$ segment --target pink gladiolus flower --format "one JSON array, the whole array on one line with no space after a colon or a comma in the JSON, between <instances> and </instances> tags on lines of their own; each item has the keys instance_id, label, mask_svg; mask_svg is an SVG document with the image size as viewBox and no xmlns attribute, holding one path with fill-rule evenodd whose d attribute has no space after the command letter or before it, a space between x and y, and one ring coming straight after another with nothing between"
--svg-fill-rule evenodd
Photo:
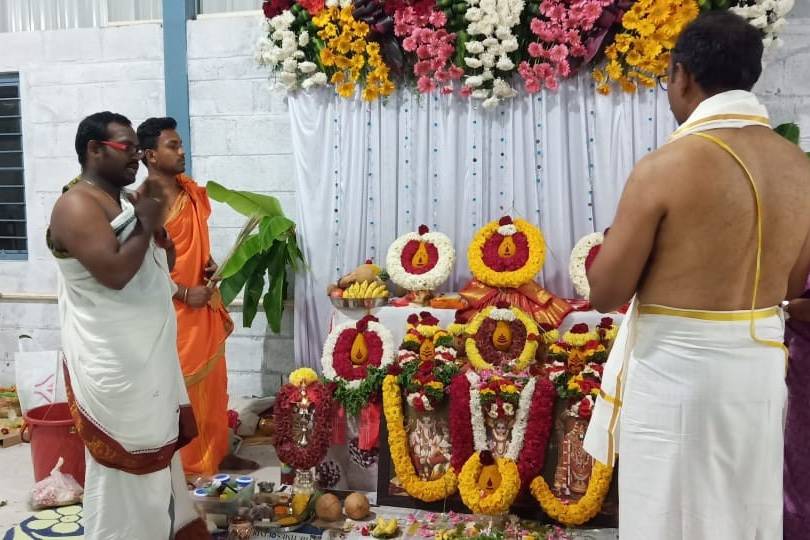
<instances>
[{"instance_id":1,"label":"pink gladiolus flower","mask_svg":"<svg viewBox=\"0 0 810 540\"><path fill-rule=\"evenodd\" d=\"M417 57L421 60L427 59L431 56L430 51L428 46L424 45L420 45L416 50Z\"/></svg>"},{"instance_id":2,"label":"pink gladiolus flower","mask_svg":"<svg viewBox=\"0 0 810 540\"><path fill-rule=\"evenodd\" d=\"M557 63L560 63L566 60L568 56L569 50L567 46L562 44L560 44L551 48L549 52L549 56L551 60Z\"/></svg>"},{"instance_id":3,"label":"pink gladiolus flower","mask_svg":"<svg viewBox=\"0 0 810 540\"><path fill-rule=\"evenodd\" d=\"M542 88L538 80L534 78L530 78L525 80L524 86L527 93L532 94L537 93Z\"/></svg>"},{"instance_id":4,"label":"pink gladiolus flower","mask_svg":"<svg viewBox=\"0 0 810 540\"><path fill-rule=\"evenodd\" d=\"M534 58L540 58L544 52L543 48L540 44L536 42L529 43L528 49L529 55Z\"/></svg>"},{"instance_id":5,"label":"pink gladiolus flower","mask_svg":"<svg viewBox=\"0 0 810 540\"><path fill-rule=\"evenodd\" d=\"M427 76L423 76L418 79L417 84L417 88L419 92L424 93L431 93L436 89L436 85L434 81Z\"/></svg>"},{"instance_id":6,"label":"pink gladiolus flower","mask_svg":"<svg viewBox=\"0 0 810 540\"><path fill-rule=\"evenodd\" d=\"M449 75L447 71L443 69L440 69L435 72L434 78L435 76L436 81L443 83L445 83L449 81Z\"/></svg>"},{"instance_id":7,"label":"pink gladiolus flower","mask_svg":"<svg viewBox=\"0 0 810 540\"><path fill-rule=\"evenodd\" d=\"M417 42L411 35L403 40L402 44L404 49L408 52L414 52L417 48Z\"/></svg>"},{"instance_id":8,"label":"pink gladiolus flower","mask_svg":"<svg viewBox=\"0 0 810 540\"><path fill-rule=\"evenodd\" d=\"M556 91L557 90L559 86L558 81L555 77L551 76L545 79L545 84L546 88L552 91Z\"/></svg>"},{"instance_id":9,"label":"pink gladiolus flower","mask_svg":"<svg viewBox=\"0 0 810 540\"><path fill-rule=\"evenodd\" d=\"M453 89L452 85L446 85L448 86L443 86L440 91L442 95L446 95L451 94L453 93Z\"/></svg>"},{"instance_id":10,"label":"pink gladiolus flower","mask_svg":"<svg viewBox=\"0 0 810 540\"><path fill-rule=\"evenodd\" d=\"M445 26L447 19L445 13L442 11L433 11L429 17L429 23L435 27L441 27Z\"/></svg>"},{"instance_id":11,"label":"pink gladiolus flower","mask_svg":"<svg viewBox=\"0 0 810 540\"><path fill-rule=\"evenodd\" d=\"M463 75L465 71L461 68L457 66L454 65L450 67L449 72L450 76L452 80L456 80L460 79Z\"/></svg>"},{"instance_id":12,"label":"pink gladiolus flower","mask_svg":"<svg viewBox=\"0 0 810 540\"><path fill-rule=\"evenodd\" d=\"M563 61L557 65L557 72L562 78L567 78L571 73L570 65L568 61Z\"/></svg>"},{"instance_id":13,"label":"pink gladiolus flower","mask_svg":"<svg viewBox=\"0 0 810 540\"><path fill-rule=\"evenodd\" d=\"M414 72L417 76L421 77L429 75L431 71L431 67L429 61L419 61L414 66Z\"/></svg>"},{"instance_id":14,"label":"pink gladiolus flower","mask_svg":"<svg viewBox=\"0 0 810 540\"><path fill-rule=\"evenodd\" d=\"M466 86L462 86L459 92L461 96L465 97L469 97L472 93L473 89L469 87L465 85Z\"/></svg>"}]
</instances>

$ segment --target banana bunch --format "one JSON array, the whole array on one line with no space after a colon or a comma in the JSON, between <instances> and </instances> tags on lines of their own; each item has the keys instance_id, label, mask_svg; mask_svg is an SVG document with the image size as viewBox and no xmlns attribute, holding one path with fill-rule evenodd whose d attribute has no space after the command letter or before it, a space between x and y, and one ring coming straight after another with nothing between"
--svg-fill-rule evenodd
<instances>
[{"instance_id":1,"label":"banana bunch","mask_svg":"<svg viewBox=\"0 0 810 540\"><path fill-rule=\"evenodd\" d=\"M397 519L387 519L378 517L375 523L375 527L371 532L372 536L376 538L391 538L397 535L399 527Z\"/></svg>"},{"instance_id":2,"label":"banana bunch","mask_svg":"<svg viewBox=\"0 0 810 540\"><path fill-rule=\"evenodd\" d=\"M359 299L382 298L387 298L389 293L385 285L378 281L365 281L361 283L355 283L349 286L343 293L342 297L346 299Z\"/></svg>"}]
</instances>

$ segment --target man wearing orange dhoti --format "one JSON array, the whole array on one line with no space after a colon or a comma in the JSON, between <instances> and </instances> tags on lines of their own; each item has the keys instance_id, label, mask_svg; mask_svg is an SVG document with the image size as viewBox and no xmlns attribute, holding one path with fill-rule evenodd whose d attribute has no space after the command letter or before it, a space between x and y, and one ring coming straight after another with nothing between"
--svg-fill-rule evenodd
<instances>
[{"instance_id":1,"label":"man wearing orange dhoti","mask_svg":"<svg viewBox=\"0 0 810 540\"><path fill-rule=\"evenodd\" d=\"M233 329L233 324L216 287L209 282L217 268L211 256L207 220L211 213L211 206L205 189L185 175L185 155L180 137L176 130L176 121L171 118L149 118L139 126L137 132L149 174L144 185L146 190L162 200L164 207L164 226L175 244L177 257L171 276L178 289L174 297L178 331L177 347L188 393L196 417L199 437L180 451L186 474L212 474L221 469L255 469L257 464L229 455L227 372L225 357L225 341Z\"/></svg>"}]
</instances>

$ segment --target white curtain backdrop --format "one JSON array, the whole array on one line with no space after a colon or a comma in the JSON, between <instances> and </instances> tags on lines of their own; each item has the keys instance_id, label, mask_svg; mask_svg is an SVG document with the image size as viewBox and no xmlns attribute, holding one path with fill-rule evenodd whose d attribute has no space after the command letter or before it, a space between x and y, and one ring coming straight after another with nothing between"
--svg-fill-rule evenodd
<instances>
[{"instance_id":1,"label":"white curtain backdrop","mask_svg":"<svg viewBox=\"0 0 810 540\"><path fill-rule=\"evenodd\" d=\"M664 143L676 125L662 91L652 90L633 95L619 93L609 96L597 95L587 73L562 85L559 91L519 97L493 110L484 110L479 103L448 96L424 96L403 89L385 102L366 103L338 98L331 89L297 93L289 102L297 179L298 235L310 271L295 276L295 343L297 363L317 368L332 309L325 287L369 257L383 266L388 246L398 236L423 224L451 236L457 251L457 264L446 290L459 290L470 277L465 250L477 228L507 213L539 224L549 247L540 283L561 297L574 295L567 273L569 253L580 236L609 227L625 180L637 159Z\"/></svg>"}]
</instances>

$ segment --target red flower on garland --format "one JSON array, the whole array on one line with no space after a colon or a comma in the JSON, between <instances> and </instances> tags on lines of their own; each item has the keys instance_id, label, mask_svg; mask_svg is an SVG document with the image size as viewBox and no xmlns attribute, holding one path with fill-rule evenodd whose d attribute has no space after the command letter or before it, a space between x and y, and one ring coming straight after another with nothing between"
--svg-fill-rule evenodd
<instances>
[{"instance_id":1,"label":"red flower on garland","mask_svg":"<svg viewBox=\"0 0 810 540\"><path fill-rule=\"evenodd\" d=\"M494 366L498 366L510 362L519 357L525 345L528 338L526 328L521 322L517 320L508 322L512 338L511 344L508 350L502 351L496 348L493 342L493 335L497 326L497 321L488 317L481 325L474 338L477 347L483 359Z\"/></svg>"},{"instance_id":2,"label":"red flower on garland","mask_svg":"<svg viewBox=\"0 0 810 540\"><path fill-rule=\"evenodd\" d=\"M506 238L499 233L495 232L486 241L482 249L482 259L485 265L494 270L500 272L507 272L516 271L524 267L529 257L528 240L526 236L523 232L518 232L510 236L516 248L512 255L508 257L501 257L498 252L502 242Z\"/></svg>"},{"instance_id":3,"label":"red flower on garland","mask_svg":"<svg viewBox=\"0 0 810 540\"><path fill-rule=\"evenodd\" d=\"M556 397L556 390L551 382L547 378L537 379L528 417L529 425L524 436L523 447L519 454L518 467L520 475L522 489L527 489L534 478L541 473L545 458L545 454L551 432L553 411Z\"/></svg>"},{"instance_id":4,"label":"red flower on garland","mask_svg":"<svg viewBox=\"0 0 810 540\"><path fill-rule=\"evenodd\" d=\"M574 325L570 330L571 333L576 334L586 334L589 332L589 328L587 324L583 323L579 323L579 324Z\"/></svg>"},{"instance_id":5,"label":"red flower on garland","mask_svg":"<svg viewBox=\"0 0 810 540\"><path fill-rule=\"evenodd\" d=\"M585 262L585 267L586 271L590 269L597 256L601 249L602 244L598 244L590 249L586 257Z\"/></svg>"},{"instance_id":6,"label":"red flower on garland","mask_svg":"<svg viewBox=\"0 0 810 540\"><path fill-rule=\"evenodd\" d=\"M299 446L299 441L293 437L293 416L301 399L301 392L298 387L290 384L283 385L277 394L274 406L274 416L275 432L274 445L280 461L285 464L298 469L309 469L319 464L325 456L330 444L332 424L334 409L334 402L328 387L320 382L313 382L306 387L306 395L314 409L313 420L313 429L309 436L309 441L306 447Z\"/></svg>"},{"instance_id":7,"label":"red flower on garland","mask_svg":"<svg viewBox=\"0 0 810 540\"><path fill-rule=\"evenodd\" d=\"M416 254L420 247L421 242L415 240L411 240L404 246L400 257L403 268L409 273L418 275L426 273L433 269L436 265L439 259L439 254L437 248L431 243L423 243L427 254L427 260L423 266L419 267L414 266L413 261Z\"/></svg>"},{"instance_id":8,"label":"red flower on garland","mask_svg":"<svg viewBox=\"0 0 810 540\"><path fill-rule=\"evenodd\" d=\"M270 19L280 14L284 11L291 8L293 1L291 0L265 0L262 7L264 14L266 18Z\"/></svg>"},{"instance_id":9,"label":"red flower on garland","mask_svg":"<svg viewBox=\"0 0 810 540\"><path fill-rule=\"evenodd\" d=\"M474 452L474 444L471 423L471 414L469 405L470 395L470 384L465 374L461 373L452 379L449 390L450 408L449 423L452 453L451 458L451 464L456 474L460 474L465 463Z\"/></svg>"},{"instance_id":10,"label":"red flower on garland","mask_svg":"<svg viewBox=\"0 0 810 540\"><path fill-rule=\"evenodd\" d=\"M298 0L299 5L301 5L310 15L314 16L318 14L324 8L325 4L325 0Z\"/></svg>"},{"instance_id":11,"label":"red flower on garland","mask_svg":"<svg viewBox=\"0 0 810 540\"><path fill-rule=\"evenodd\" d=\"M340 334L336 343L333 355L333 366L337 375L348 381L366 379L368 366L377 367L381 366L383 347L382 341L377 334L362 329L362 334L365 340L367 351L367 361L363 364L353 364L351 357L351 351L356 337L361 331L360 329L347 329ZM358 323L358 327L364 328L362 321Z\"/></svg>"},{"instance_id":12,"label":"red flower on garland","mask_svg":"<svg viewBox=\"0 0 810 540\"><path fill-rule=\"evenodd\" d=\"M592 414L592 408L591 402L587 399L582 399L579 403L578 409L578 413L581 418L586 419L590 419Z\"/></svg>"}]
</instances>

